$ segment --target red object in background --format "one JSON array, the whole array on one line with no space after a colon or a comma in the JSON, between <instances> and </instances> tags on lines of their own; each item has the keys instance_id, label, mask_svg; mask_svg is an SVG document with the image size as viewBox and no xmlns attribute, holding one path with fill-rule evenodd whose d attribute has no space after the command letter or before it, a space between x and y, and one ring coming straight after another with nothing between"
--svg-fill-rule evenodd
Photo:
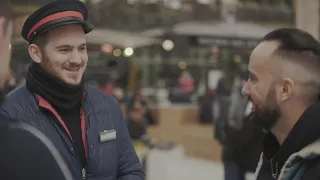
<instances>
[{"instance_id":1,"label":"red object in background","mask_svg":"<svg viewBox=\"0 0 320 180\"><path fill-rule=\"evenodd\" d=\"M194 82L192 77L188 76L183 76L185 77L180 78L179 82L181 91L186 94L190 93L194 88Z\"/></svg>"},{"instance_id":2,"label":"red object in background","mask_svg":"<svg viewBox=\"0 0 320 180\"><path fill-rule=\"evenodd\" d=\"M215 95L216 95L214 90L209 90L208 93L210 97L215 97Z\"/></svg>"},{"instance_id":3,"label":"red object in background","mask_svg":"<svg viewBox=\"0 0 320 180\"><path fill-rule=\"evenodd\" d=\"M113 95L113 87L111 85L107 85L99 89L103 90L102 91L111 95Z\"/></svg>"}]
</instances>

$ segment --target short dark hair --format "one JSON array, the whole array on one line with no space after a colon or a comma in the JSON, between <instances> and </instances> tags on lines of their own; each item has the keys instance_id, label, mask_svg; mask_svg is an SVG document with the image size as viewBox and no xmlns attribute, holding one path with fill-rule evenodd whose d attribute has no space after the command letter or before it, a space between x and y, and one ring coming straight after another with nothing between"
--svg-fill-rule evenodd
<instances>
[{"instance_id":1,"label":"short dark hair","mask_svg":"<svg viewBox=\"0 0 320 180\"><path fill-rule=\"evenodd\" d=\"M303 59L309 59L309 57L318 57L316 58L311 58L313 59L320 63L320 44L312 35L305 31L299 29L293 28L283 28L272 31L263 37L262 41L278 41L280 44L278 48L275 52L275 53L279 53L283 55L288 55L293 54L299 56L306 57Z\"/></svg>"},{"instance_id":2,"label":"short dark hair","mask_svg":"<svg viewBox=\"0 0 320 180\"><path fill-rule=\"evenodd\" d=\"M40 35L35 39L33 40L32 44L34 44L38 46L42 51L44 51L44 47L45 47L49 40L49 36L47 32L44 32L46 33Z\"/></svg>"},{"instance_id":3,"label":"short dark hair","mask_svg":"<svg viewBox=\"0 0 320 180\"><path fill-rule=\"evenodd\" d=\"M291 61L298 64L303 66L309 71L316 72L314 73L319 75L319 76L314 78L318 78L320 77L320 44L312 35L305 31L299 29L293 28L283 28L272 31L263 37L262 41L279 41L279 47L275 50L274 55L278 55L284 60ZM319 82L308 82L311 83L305 86L311 85L310 86L314 87L310 89L315 89L312 94L310 90L307 96L311 97L304 97L310 100L314 99L320 100L317 96L320 95L320 86Z\"/></svg>"}]
</instances>

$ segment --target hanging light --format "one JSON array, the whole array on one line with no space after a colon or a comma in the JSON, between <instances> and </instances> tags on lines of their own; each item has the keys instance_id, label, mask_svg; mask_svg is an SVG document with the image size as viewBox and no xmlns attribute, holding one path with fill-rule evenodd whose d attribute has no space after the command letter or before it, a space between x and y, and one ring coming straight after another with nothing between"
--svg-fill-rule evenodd
<instances>
[{"instance_id":1,"label":"hanging light","mask_svg":"<svg viewBox=\"0 0 320 180\"><path fill-rule=\"evenodd\" d=\"M162 44L162 48L167 51L169 51L173 50L174 46L174 42L171 40L167 40L169 39L165 40L164 40Z\"/></svg>"},{"instance_id":2,"label":"hanging light","mask_svg":"<svg viewBox=\"0 0 320 180\"><path fill-rule=\"evenodd\" d=\"M125 49L124 52L124 56L128 57L132 56L134 52L133 48L129 47Z\"/></svg>"},{"instance_id":3,"label":"hanging light","mask_svg":"<svg viewBox=\"0 0 320 180\"><path fill-rule=\"evenodd\" d=\"M113 55L117 57L121 56L121 52L122 53L120 49L116 49L113 51Z\"/></svg>"}]
</instances>

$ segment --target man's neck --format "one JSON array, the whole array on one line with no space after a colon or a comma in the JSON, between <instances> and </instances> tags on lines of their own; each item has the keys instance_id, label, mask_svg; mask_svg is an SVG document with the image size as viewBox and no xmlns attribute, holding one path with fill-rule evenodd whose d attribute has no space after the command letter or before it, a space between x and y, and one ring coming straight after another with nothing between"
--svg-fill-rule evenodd
<instances>
[{"instance_id":1,"label":"man's neck","mask_svg":"<svg viewBox=\"0 0 320 180\"><path fill-rule=\"evenodd\" d=\"M306 106L299 106L299 107L288 109L287 113L283 113L282 117L280 118L276 124L271 130L272 134L277 138L279 144L282 145L285 140L288 136L294 126L299 119L307 108Z\"/></svg>"},{"instance_id":2,"label":"man's neck","mask_svg":"<svg viewBox=\"0 0 320 180\"><path fill-rule=\"evenodd\" d=\"M293 126L290 127L290 126L285 123L281 122L279 122L285 120L281 118L278 123L271 129L272 134L277 138L279 144L282 145L284 141L287 137L291 130Z\"/></svg>"}]
</instances>

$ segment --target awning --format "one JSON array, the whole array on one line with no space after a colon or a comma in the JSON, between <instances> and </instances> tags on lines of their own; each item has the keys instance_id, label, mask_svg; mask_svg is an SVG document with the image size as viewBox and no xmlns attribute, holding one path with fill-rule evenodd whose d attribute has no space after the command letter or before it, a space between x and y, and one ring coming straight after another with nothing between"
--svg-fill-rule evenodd
<instances>
[{"instance_id":1,"label":"awning","mask_svg":"<svg viewBox=\"0 0 320 180\"><path fill-rule=\"evenodd\" d=\"M121 48L128 48L126 47L137 48L147 46L160 43L160 41L153 38L143 36L136 33L124 32L114 30L104 29L95 29L87 35L89 43L100 44L106 44L106 43L110 44L114 46L117 46Z\"/></svg>"},{"instance_id":2,"label":"awning","mask_svg":"<svg viewBox=\"0 0 320 180\"><path fill-rule=\"evenodd\" d=\"M137 48L147 46L155 44L160 44L161 42L155 38L147 37L134 33L118 31L105 29L94 29L93 31L88 34L87 35L88 43L95 44L110 44L114 46L116 46L120 48L128 48L126 47ZM16 45L27 43L20 37L13 39L13 44Z\"/></svg>"},{"instance_id":3,"label":"awning","mask_svg":"<svg viewBox=\"0 0 320 180\"><path fill-rule=\"evenodd\" d=\"M193 21L187 22L177 24L172 27L171 32L178 35L195 36L212 36L216 37L237 38L260 39L265 35L275 29L270 27L257 24L258 23L240 22L231 23L225 22L204 22ZM161 28L153 28L142 32L139 34L143 36L154 37L163 35L166 32L165 28L159 27Z\"/></svg>"},{"instance_id":4,"label":"awning","mask_svg":"<svg viewBox=\"0 0 320 180\"><path fill-rule=\"evenodd\" d=\"M178 24L173 27L173 31L177 34L183 35L204 36L216 36L225 37L244 38L248 38L259 39L263 37L265 35L275 29L267 27L257 24L246 22L237 22L233 23L221 22L216 23L212 22L213 23L207 22L185 22L187 23L182 23Z\"/></svg>"}]
</instances>

